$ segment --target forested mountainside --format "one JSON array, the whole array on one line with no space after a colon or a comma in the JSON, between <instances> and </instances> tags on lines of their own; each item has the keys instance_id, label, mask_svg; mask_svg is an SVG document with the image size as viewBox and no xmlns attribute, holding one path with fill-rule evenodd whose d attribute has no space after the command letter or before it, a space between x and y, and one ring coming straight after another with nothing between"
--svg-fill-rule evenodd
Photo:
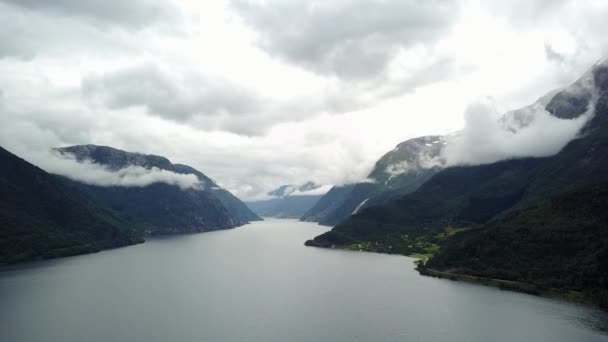
<instances>
[{"instance_id":1,"label":"forested mountainside","mask_svg":"<svg viewBox=\"0 0 608 342\"><path fill-rule=\"evenodd\" d=\"M307 242L308 245L327 247L333 246L403 254L421 253L431 257L428 265L459 272L527 281L537 285L559 287L564 289L597 293L608 276L602 256L605 252L607 223L601 208L605 201L605 183L608 179L608 66L598 65L593 68L593 80L597 99L592 117L580 133L580 137L572 141L554 156L543 158L529 158L508 160L486 165L450 167L437 173L417 190L385 205L364 209L330 231ZM573 279L581 272L601 272L595 275L586 275L588 282ZM558 273L566 274L578 266L580 272L564 276L561 282L554 279ZM562 251L573 258L567 262L558 262ZM553 257L539 257L538 252L552 250ZM508 268L504 265L514 258L518 261ZM573 99L562 102L571 107ZM592 235L597 239L594 243L588 243ZM554 109L564 115L567 110ZM494 245L488 245L491 239L495 239ZM530 235L514 237L520 233Z\"/></svg>"},{"instance_id":2,"label":"forested mountainside","mask_svg":"<svg viewBox=\"0 0 608 342\"><path fill-rule=\"evenodd\" d=\"M95 252L104 249L129 245L143 242L142 235L124 221L99 208L95 203L82 194L66 186L56 177L1 148L0 149L0 264L45 258L50 258Z\"/></svg>"},{"instance_id":3,"label":"forested mountainside","mask_svg":"<svg viewBox=\"0 0 608 342\"><path fill-rule=\"evenodd\" d=\"M528 283L547 288L553 288L584 292L597 299L604 305L608 305L608 210L608 183L596 183L557 195L537 205L513 212L489 223L479 229L464 232L447 241L439 253L429 260L426 267L447 272Z\"/></svg>"},{"instance_id":4,"label":"forested mountainside","mask_svg":"<svg viewBox=\"0 0 608 342\"><path fill-rule=\"evenodd\" d=\"M175 185L158 182L145 186L102 186L66 179L66 183L95 199L98 203L125 220L135 223L152 233L198 232L231 228L259 218L240 201L227 191L222 189L209 178L200 172L186 165L174 165L165 157L126 152L109 147L90 145L79 145L56 150L63 154L74 157L79 162L88 161L101 165L113 171L135 166L147 169L155 168L181 174L194 174L200 182L200 186L183 189Z\"/></svg>"}]
</instances>

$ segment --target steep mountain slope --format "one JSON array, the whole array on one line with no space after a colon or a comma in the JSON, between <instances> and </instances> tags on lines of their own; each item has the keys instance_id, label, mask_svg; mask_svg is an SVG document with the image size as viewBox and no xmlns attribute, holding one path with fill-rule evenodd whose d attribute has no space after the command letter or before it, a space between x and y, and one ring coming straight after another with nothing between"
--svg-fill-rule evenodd
<instances>
[{"instance_id":1,"label":"steep mountain slope","mask_svg":"<svg viewBox=\"0 0 608 342\"><path fill-rule=\"evenodd\" d=\"M367 208L335 227L329 232L315 238L310 244L323 246L340 245L348 245L353 243L374 241L379 244L378 251L382 251L389 246L395 252L409 253L410 239L403 239L403 235L423 235L449 226L456 227L466 227L478 225L521 200L525 193L526 187L541 161L533 159L525 159L502 162L473 168L465 167L457 167L449 168L437 174L415 192L384 205Z\"/></svg>"},{"instance_id":2,"label":"steep mountain slope","mask_svg":"<svg viewBox=\"0 0 608 342\"><path fill-rule=\"evenodd\" d=\"M529 283L544 287L586 292L590 296L596 298L604 305L608 305L608 210L608 183L598 183L555 196L537 206L514 212L485 226L481 229L462 233L447 242L440 253L434 256L427 264L428 268L462 274Z\"/></svg>"},{"instance_id":3,"label":"steep mountain slope","mask_svg":"<svg viewBox=\"0 0 608 342\"><path fill-rule=\"evenodd\" d=\"M300 186L294 185L283 185L271 191L266 195L274 197L266 200L246 202L248 206L257 214L264 217L287 218L299 218L314 206L323 195L317 193L326 191L324 187L317 185L312 182L308 182Z\"/></svg>"},{"instance_id":4,"label":"steep mountain slope","mask_svg":"<svg viewBox=\"0 0 608 342\"><path fill-rule=\"evenodd\" d=\"M317 222L324 222L326 217L330 216L332 212L336 211L344 202L350 194L355 186L351 184L352 185L334 186L316 202L316 204L312 207L301 217L300 221Z\"/></svg>"},{"instance_id":5,"label":"steep mountain slope","mask_svg":"<svg viewBox=\"0 0 608 342\"><path fill-rule=\"evenodd\" d=\"M326 233L306 243L315 246L351 246L372 251L409 254L422 252L433 256L426 266L448 272L526 282L543 287L550 287L584 292L604 305L608 305L606 287L608 276L606 257L608 242L608 227L605 209L608 194L608 66L596 65L593 69L595 106L594 115L583 129L579 138L572 141L553 157L509 160L487 165L448 168L438 173L416 191L386 205L368 208Z\"/></svg>"},{"instance_id":6,"label":"steep mountain slope","mask_svg":"<svg viewBox=\"0 0 608 342\"><path fill-rule=\"evenodd\" d=\"M330 246L372 241L378 244L375 250L411 253L410 239L403 237L427 234L449 227L477 227L512 210L521 209L560 193L590 182L600 182L608 179L608 129L606 123L608 115L608 82L605 81L608 67L597 64L593 69L595 88L598 97L593 118L583 130L582 137L571 142L555 156L544 158L532 158L504 161L488 165L455 167L445 169L434 176L416 191L386 205L367 208L330 231L308 242L309 245Z\"/></svg>"},{"instance_id":7,"label":"steep mountain slope","mask_svg":"<svg viewBox=\"0 0 608 342\"><path fill-rule=\"evenodd\" d=\"M192 188L182 189L177 186L159 182L142 187L108 186L101 186L86 184L66 179L66 183L84 192L117 215L129 221L137 223L153 233L197 232L230 228L240 225L257 216L249 211L239 200L215 184L210 178L190 167L183 165L174 165L164 157L127 152L103 146L86 145L56 149L62 154L72 156L79 162L91 161L113 171L121 170L128 167L137 166L147 169L156 168L182 174L195 174L201 183L200 188Z\"/></svg>"},{"instance_id":8,"label":"steep mountain slope","mask_svg":"<svg viewBox=\"0 0 608 342\"><path fill-rule=\"evenodd\" d=\"M243 202L231 193L228 191L220 187L213 181L199 171L187 165L174 164L175 171L182 174L194 174L207 185L207 190L211 191L222 203L226 208L230 214L237 218L241 222L258 221L262 219L257 215Z\"/></svg>"},{"instance_id":9,"label":"steep mountain slope","mask_svg":"<svg viewBox=\"0 0 608 342\"><path fill-rule=\"evenodd\" d=\"M144 242L140 235L129 228L124 221L118 219L98 207L90 200L80 193L65 186L60 180L5 150L0 147L0 264L43 258L49 258L95 252L103 249L124 246Z\"/></svg>"},{"instance_id":10,"label":"steep mountain slope","mask_svg":"<svg viewBox=\"0 0 608 342\"><path fill-rule=\"evenodd\" d=\"M428 179L442 168L443 161L439 157L445 141L443 136L427 136L408 140L397 145L395 149L387 153L377 161L366 182L350 185L335 187L330 191L310 210L300 219L304 221L315 221L325 225L333 225L341 222L354 213L370 206L382 204L415 190Z\"/></svg>"},{"instance_id":11,"label":"steep mountain slope","mask_svg":"<svg viewBox=\"0 0 608 342\"><path fill-rule=\"evenodd\" d=\"M343 221L351 215L364 208L387 203L415 190L442 168L443 161L439 158L446 141L445 137L434 136L418 138L404 142L380 159L368 177L373 182L343 186L334 188L309 211L302 217L302 221L314 221L327 225L334 225ZM553 116L563 119L570 119L579 117L587 111L597 92L596 86L601 87L601 82L603 66L599 63L566 88L550 92L531 105L506 113L501 117L500 122L505 129L511 131L516 131L529 125L536 119L537 113L544 108ZM428 145L439 141L440 145Z\"/></svg>"}]
</instances>

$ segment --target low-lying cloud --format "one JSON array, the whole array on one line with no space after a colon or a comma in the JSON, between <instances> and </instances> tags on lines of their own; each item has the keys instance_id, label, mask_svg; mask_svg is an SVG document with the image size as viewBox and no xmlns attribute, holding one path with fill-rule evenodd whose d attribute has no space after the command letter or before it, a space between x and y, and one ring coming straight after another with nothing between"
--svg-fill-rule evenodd
<instances>
[{"instance_id":1,"label":"low-lying cloud","mask_svg":"<svg viewBox=\"0 0 608 342\"><path fill-rule=\"evenodd\" d=\"M384 171L392 177L407 173L411 171L416 171L422 169L431 169L437 167L441 167L445 166L445 160L439 156L433 156L423 153L418 155L414 164L404 160L390 165L386 167Z\"/></svg>"},{"instance_id":2,"label":"low-lying cloud","mask_svg":"<svg viewBox=\"0 0 608 342\"><path fill-rule=\"evenodd\" d=\"M190 189L200 189L204 186L197 176L193 174L181 174L157 168L146 168L139 166L130 166L114 171L102 165L94 163L90 161L79 162L72 158L61 154L50 152L47 154L40 154L36 160L36 164L48 172L54 174L64 176L75 181L91 185L106 187L145 187L157 183L162 183L177 186L183 190Z\"/></svg>"},{"instance_id":3,"label":"low-lying cloud","mask_svg":"<svg viewBox=\"0 0 608 342\"><path fill-rule=\"evenodd\" d=\"M47 164L34 160L36 153L57 146L96 144L160 155L198 168L243 199L252 198L283 184L296 184L310 179L319 184L348 184L364 181L377 159L401 140L429 134L442 134L463 128L462 112L471 99L486 93L504 107L519 107L547 90L568 84L598 58L607 55L608 6L600 1L523 1L512 2L436 1L389 0L369 1L321 1L235 0L228 2L161 0L106 1L100 0L0 0L0 15L3 24L0 33L0 84L3 94L0 116L0 145L45 169ZM519 155L530 147L514 148L510 141L482 154L480 144L489 140L465 135L467 142L453 148L452 163L484 161ZM523 141L522 136L503 132L490 123L502 138Z\"/></svg>"},{"instance_id":4,"label":"low-lying cloud","mask_svg":"<svg viewBox=\"0 0 608 342\"><path fill-rule=\"evenodd\" d=\"M533 119L525 126L515 130L505 126L495 105L489 98L470 105L465 113L465 126L463 130L448 137L446 146L442 153L448 166L489 164L506 159L528 157L543 157L553 155L559 152L567 143L576 138L580 130L589 118L593 110L592 105L586 113L575 119L560 119L551 115L541 106L534 106L527 109L536 111L528 113Z\"/></svg>"},{"instance_id":5,"label":"low-lying cloud","mask_svg":"<svg viewBox=\"0 0 608 342\"><path fill-rule=\"evenodd\" d=\"M323 185L311 190L304 191L298 190L296 190L288 195L289 196L314 196L323 195L327 193L333 186L331 185Z\"/></svg>"},{"instance_id":6,"label":"low-lying cloud","mask_svg":"<svg viewBox=\"0 0 608 342\"><path fill-rule=\"evenodd\" d=\"M385 172L392 176L395 176L403 174L408 172L412 169L407 161L403 161L388 166L385 170Z\"/></svg>"}]
</instances>

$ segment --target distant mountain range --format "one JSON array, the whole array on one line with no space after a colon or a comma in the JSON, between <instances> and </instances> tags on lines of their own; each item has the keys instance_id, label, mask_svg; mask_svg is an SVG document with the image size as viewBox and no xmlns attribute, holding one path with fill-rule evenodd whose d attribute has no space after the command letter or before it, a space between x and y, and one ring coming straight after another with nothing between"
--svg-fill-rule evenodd
<instances>
[{"instance_id":1,"label":"distant mountain range","mask_svg":"<svg viewBox=\"0 0 608 342\"><path fill-rule=\"evenodd\" d=\"M310 181L302 185L283 185L267 193L271 198L265 200L253 201L247 202L247 205L257 214L263 217L288 218L300 218L309 210L313 207L326 191L326 187L318 185Z\"/></svg>"},{"instance_id":2,"label":"distant mountain range","mask_svg":"<svg viewBox=\"0 0 608 342\"><path fill-rule=\"evenodd\" d=\"M523 282L541 286L582 292L604 305L608 305L608 225L605 215L608 172L608 65L597 64L572 86L553 94L546 103L546 109L553 115L566 120L578 117L591 108L594 114L582 129L578 138L572 141L557 154L551 157L513 159L485 165L448 167L437 172L416 190L388 203L363 209L325 233L305 243L312 246L352 248L379 252L423 255L430 259L425 267L456 274L465 274ZM502 120L516 119L510 123L526 125L526 110L521 110Z\"/></svg>"}]
</instances>

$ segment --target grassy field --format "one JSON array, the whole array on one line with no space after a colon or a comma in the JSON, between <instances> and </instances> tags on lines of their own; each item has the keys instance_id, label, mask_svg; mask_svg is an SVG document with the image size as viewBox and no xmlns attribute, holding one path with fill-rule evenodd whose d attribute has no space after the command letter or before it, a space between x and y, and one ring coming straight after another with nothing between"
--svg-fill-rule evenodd
<instances>
[{"instance_id":1,"label":"grassy field","mask_svg":"<svg viewBox=\"0 0 608 342\"><path fill-rule=\"evenodd\" d=\"M441 250L442 243L448 239L456 235L469 229L470 228L461 228L447 227L442 232L438 233L412 237L405 235L401 236L400 241L393 241L384 243L380 242L360 242L344 246L342 249L355 251L387 253L392 254L400 254L418 259L418 263L424 264L437 253Z\"/></svg>"}]
</instances>

